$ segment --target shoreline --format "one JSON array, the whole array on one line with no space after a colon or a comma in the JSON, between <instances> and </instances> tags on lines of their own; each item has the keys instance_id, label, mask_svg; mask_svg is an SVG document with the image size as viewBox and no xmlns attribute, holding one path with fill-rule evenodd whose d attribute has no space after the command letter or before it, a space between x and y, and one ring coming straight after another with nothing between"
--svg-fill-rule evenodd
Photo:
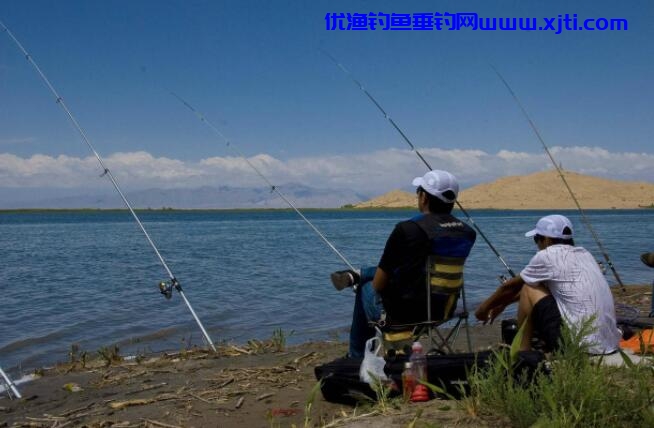
<instances>
[{"instance_id":1,"label":"shoreline","mask_svg":"<svg viewBox=\"0 0 654 428\"><path fill-rule=\"evenodd\" d=\"M145 356L171 355L184 351L208 348L205 341L195 342L187 342L184 348L173 346L156 346L152 344L143 345L143 338L130 336L129 338L102 344L87 349L79 347L78 343L71 344L67 350L62 348L61 352L47 361L23 368L24 362L20 361L13 366L0 365L8 374L11 372L20 379L28 377L35 372L51 370L62 364L66 364L65 358L71 358L74 351L79 359L82 354L90 360L98 358L102 354L117 349L116 355L123 352L129 353L120 357L125 361L141 359ZM283 341L287 347L303 346L312 343L335 342L347 341L348 327L344 325L333 329L317 337L310 337L300 338L296 331L287 332L277 329L268 334L263 334L241 341L230 339L224 339L220 342L222 347L228 346L242 349L251 343L257 346L278 346L271 344ZM626 314L631 314L630 307L639 308L641 314L648 314L651 310L650 303L653 288L652 284L624 284L628 293L624 294L618 284L612 284L610 288L614 295L616 303L627 305ZM474 318L474 308L470 308L470 327L473 329L483 324ZM516 306L511 306L501 317L515 317ZM3 385L0 381L0 394L3 390ZM616 306L617 312L621 309ZM158 335L154 333L149 335Z\"/></svg>"},{"instance_id":2,"label":"shoreline","mask_svg":"<svg viewBox=\"0 0 654 428\"><path fill-rule=\"evenodd\" d=\"M273 212L296 213L292 208L171 208L165 207L163 208L133 208L136 213L168 213L172 214L179 213L261 213ZM64 214L69 213L73 214L92 213L129 213L129 209L123 208L20 208L0 209L0 215L7 214L37 214L41 213L54 214ZM389 211L393 212L416 211L415 206L390 207L377 206L365 207L355 207L344 206L340 207L320 208L311 208L297 207L301 212L370 212ZM550 208L504 208L484 207L464 208L469 212L536 212L540 213L547 212L575 213L580 210L574 208L564 208L560 209ZM638 212L654 210L654 204L650 206L626 207L589 208L584 208L584 212L604 212L609 211L630 212ZM460 208L454 206L453 213L462 213Z\"/></svg>"},{"instance_id":3,"label":"shoreline","mask_svg":"<svg viewBox=\"0 0 654 428\"><path fill-rule=\"evenodd\" d=\"M36 379L18 385L22 400L0 399L0 414L6 426L51 426L55 423L92 426L147 426L170 427L203 426L270 426L273 420L276 426L304 426L306 419L319 426L341 419L345 425L361 411L351 407L325 402L319 391L316 397L311 396L317 384L313 371L316 366L344 356L347 350L347 343L330 341L309 342L280 349L270 341L244 345L221 345L216 354L201 348L172 353L162 353L128 361L90 361L82 367L80 361L61 363L40 372ZM500 324L491 326L473 325L470 330L476 350L485 349L498 341ZM466 340L462 331L455 345L458 349Z\"/></svg>"},{"instance_id":4,"label":"shoreline","mask_svg":"<svg viewBox=\"0 0 654 428\"><path fill-rule=\"evenodd\" d=\"M0 400L0 427L17 426L50 426L83 425L91 427L119 426L124 427L251 426L344 426L389 427L409 424L421 412L421 418L445 426L471 427L489 426L487 422L470 416L455 402L436 400L403 406L390 414L380 415L365 407L355 408L326 402L319 393L314 397L317 383L313 371L316 366L344 356L347 349L346 343L337 341L313 341L291 346L271 338L266 341L251 340L245 345L222 344L216 354L201 348L139 356L126 361L108 354L104 360L62 362L51 368L38 371L39 377L18 385L23 400L9 400L4 394ZM634 306L642 313L648 313L651 303L652 285L632 285L624 292L617 287L612 287L616 303ZM492 324L471 323L470 330L474 351L496 348L500 341L500 318ZM465 351L465 332L461 332L454 345L456 351Z\"/></svg>"}]
</instances>

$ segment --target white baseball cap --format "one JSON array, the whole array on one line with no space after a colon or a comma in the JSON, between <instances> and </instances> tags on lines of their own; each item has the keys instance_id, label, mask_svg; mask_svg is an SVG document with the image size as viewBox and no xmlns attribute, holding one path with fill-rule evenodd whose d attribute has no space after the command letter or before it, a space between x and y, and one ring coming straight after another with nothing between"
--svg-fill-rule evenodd
<instances>
[{"instance_id":1,"label":"white baseball cap","mask_svg":"<svg viewBox=\"0 0 654 428\"><path fill-rule=\"evenodd\" d=\"M567 240L572 239L573 233L573 228L569 219L563 215L549 215L542 218L538 221L534 229L525 233L525 237L531 237L537 235L553 238L563 239Z\"/></svg>"},{"instance_id":2,"label":"white baseball cap","mask_svg":"<svg viewBox=\"0 0 654 428\"><path fill-rule=\"evenodd\" d=\"M412 182L413 186L421 187L428 193L447 203L453 203L457 197L459 189L458 183L455 177L450 172L439 170L433 170L420 177L416 177Z\"/></svg>"}]
</instances>

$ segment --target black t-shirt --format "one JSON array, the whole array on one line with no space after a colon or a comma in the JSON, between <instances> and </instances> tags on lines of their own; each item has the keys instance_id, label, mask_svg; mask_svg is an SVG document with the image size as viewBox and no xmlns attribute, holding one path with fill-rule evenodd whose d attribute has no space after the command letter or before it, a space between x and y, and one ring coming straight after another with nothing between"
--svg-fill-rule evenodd
<instances>
[{"instance_id":1,"label":"black t-shirt","mask_svg":"<svg viewBox=\"0 0 654 428\"><path fill-rule=\"evenodd\" d=\"M426 303L427 299L426 278L426 263L428 255L435 254L450 257L467 257L476 239L476 232L469 226L450 214L421 214L411 219L398 223L389 237L378 266L389 275L390 283L380 294L388 317L395 323L408 323L426 320Z\"/></svg>"}]
</instances>

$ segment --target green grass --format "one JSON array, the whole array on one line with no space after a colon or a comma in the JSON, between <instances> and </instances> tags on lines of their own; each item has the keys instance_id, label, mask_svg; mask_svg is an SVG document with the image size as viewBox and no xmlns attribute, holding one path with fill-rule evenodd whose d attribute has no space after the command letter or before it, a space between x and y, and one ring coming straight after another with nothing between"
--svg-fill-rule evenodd
<instances>
[{"instance_id":1,"label":"green grass","mask_svg":"<svg viewBox=\"0 0 654 428\"><path fill-rule=\"evenodd\" d=\"M544 369L538 372L532 382L515 374L515 360L512 354L497 352L493 363L483 370L475 370L470 376L471 394L461 402L465 409L481 418L501 418L509 427L654 427L654 369L650 366L607 367L598 365L588 357L585 347L578 344L589 328L585 326L577 331L564 328L561 350L553 356L550 375Z\"/></svg>"},{"instance_id":2,"label":"green grass","mask_svg":"<svg viewBox=\"0 0 654 428\"><path fill-rule=\"evenodd\" d=\"M103 360L106 367L109 367L113 363L117 363L122 361L123 357L120 355L118 346L116 345L106 347L101 347L97 352L98 356Z\"/></svg>"},{"instance_id":3,"label":"green grass","mask_svg":"<svg viewBox=\"0 0 654 428\"><path fill-rule=\"evenodd\" d=\"M294 331L292 330L288 333L284 332L281 328L276 328L273 332L270 340L269 340L272 347L275 352L283 352L286 350L287 338L294 334Z\"/></svg>"}]
</instances>

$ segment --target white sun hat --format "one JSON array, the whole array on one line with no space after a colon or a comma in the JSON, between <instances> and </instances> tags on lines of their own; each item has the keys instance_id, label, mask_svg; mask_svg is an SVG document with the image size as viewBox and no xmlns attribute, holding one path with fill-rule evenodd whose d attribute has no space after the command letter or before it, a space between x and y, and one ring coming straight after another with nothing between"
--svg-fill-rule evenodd
<instances>
[{"instance_id":1,"label":"white sun hat","mask_svg":"<svg viewBox=\"0 0 654 428\"><path fill-rule=\"evenodd\" d=\"M455 177L449 172L441 170L433 170L420 177L416 177L412 182L413 186L421 187L428 193L447 203L452 203L456 200L459 190L459 186Z\"/></svg>"},{"instance_id":2,"label":"white sun hat","mask_svg":"<svg viewBox=\"0 0 654 428\"><path fill-rule=\"evenodd\" d=\"M573 238L573 228L569 219L565 216L554 214L556 215L549 215L542 218L538 221L535 228L525 233L525 237L531 237L537 235L553 238L563 239L568 240Z\"/></svg>"}]
</instances>

